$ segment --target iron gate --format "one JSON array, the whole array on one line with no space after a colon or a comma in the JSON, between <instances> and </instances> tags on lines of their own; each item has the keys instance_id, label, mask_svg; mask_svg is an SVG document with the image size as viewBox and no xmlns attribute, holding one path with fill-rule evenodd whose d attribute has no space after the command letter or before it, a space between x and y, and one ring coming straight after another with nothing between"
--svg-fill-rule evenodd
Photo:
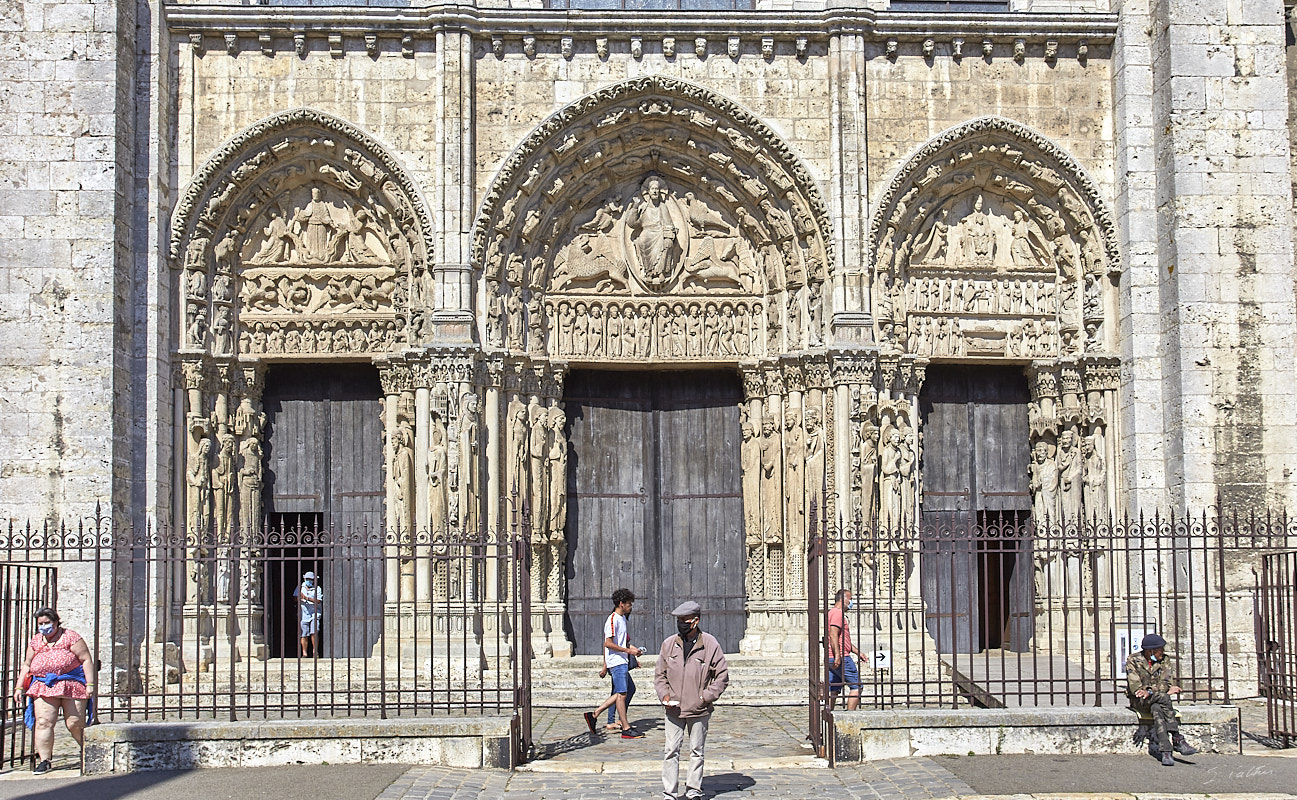
<instances>
[{"instance_id":1,"label":"iron gate","mask_svg":"<svg viewBox=\"0 0 1297 800\"><path fill-rule=\"evenodd\" d=\"M38 609L56 607L57 567L0 562L0 678L5 694L0 706L0 770L16 768L34 757L33 738L23 724L24 705L14 703L10 691L23 667L28 642L34 629L33 615Z\"/></svg>"},{"instance_id":2,"label":"iron gate","mask_svg":"<svg viewBox=\"0 0 1297 800\"><path fill-rule=\"evenodd\" d=\"M818 756L828 759L830 766L835 765L834 727L828 668L823 655L826 645L825 637L827 631L821 633L821 615L823 611L828 577L827 548L824 532L817 523L817 503L812 500L809 529L811 536L808 545L807 562L809 713L809 737Z\"/></svg>"},{"instance_id":3,"label":"iron gate","mask_svg":"<svg viewBox=\"0 0 1297 800\"><path fill-rule=\"evenodd\" d=\"M1285 748L1297 741L1297 550L1263 555L1259 594L1258 681L1260 690L1267 700L1267 716L1270 739L1280 740Z\"/></svg>"}]
</instances>

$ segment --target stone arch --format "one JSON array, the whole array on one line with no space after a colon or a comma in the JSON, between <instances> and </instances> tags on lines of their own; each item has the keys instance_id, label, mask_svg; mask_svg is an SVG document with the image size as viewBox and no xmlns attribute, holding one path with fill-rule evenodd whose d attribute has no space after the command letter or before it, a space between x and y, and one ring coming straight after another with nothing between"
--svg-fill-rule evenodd
<instances>
[{"instance_id":1,"label":"stone arch","mask_svg":"<svg viewBox=\"0 0 1297 800\"><path fill-rule=\"evenodd\" d=\"M482 337L487 347L580 360L719 359L769 355L822 344L824 285L833 256L826 207L805 168L777 135L751 113L701 87L672 78L653 76L623 82L590 94L551 116L531 133L506 160L485 198L474 229L472 264L481 282ZM582 305L589 318L575 314Z\"/></svg>"},{"instance_id":2,"label":"stone arch","mask_svg":"<svg viewBox=\"0 0 1297 800\"><path fill-rule=\"evenodd\" d=\"M1113 218L1090 175L1074 158L1044 136L1017 122L988 115L953 127L925 144L905 162L883 192L870 225L869 244L874 257L872 301L878 336L884 348L943 358L1002 356L1029 359L1112 352L1120 260Z\"/></svg>"},{"instance_id":3,"label":"stone arch","mask_svg":"<svg viewBox=\"0 0 1297 800\"><path fill-rule=\"evenodd\" d=\"M311 358L323 354L361 357L396 350L418 335L426 308L433 300L432 276L427 269L432 229L425 205L405 169L376 140L350 124L318 110L299 108L277 114L253 125L226 143L199 168L173 213L170 253L173 268L179 271L179 353L229 357Z\"/></svg>"}]
</instances>

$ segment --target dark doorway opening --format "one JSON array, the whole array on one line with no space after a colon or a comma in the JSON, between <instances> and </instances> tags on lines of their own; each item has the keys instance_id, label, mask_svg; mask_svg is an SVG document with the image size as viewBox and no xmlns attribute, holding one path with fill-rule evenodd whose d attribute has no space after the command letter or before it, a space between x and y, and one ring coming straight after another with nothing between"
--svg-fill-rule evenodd
<instances>
[{"instance_id":1,"label":"dark doorway opening","mask_svg":"<svg viewBox=\"0 0 1297 800\"><path fill-rule=\"evenodd\" d=\"M717 637L726 652L736 652L745 627L745 556L739 446L742 391L737 375L731 372L689 371L647 373L574 371L564 383L569 436L567 602L566 626L576 653L601 653L602 627L611 609L610 596L615 589L626 586L638 595L629 630L631 641L653 651L675 628L669 613L680 601L695 600L703 607L703 628Z\"/></svg>"},{"instance_id":2,"label":"dark doorway opening","mask_svg":"<svg viewBox=\"0 0 1297 800\"><path fill-rule=\"evenodd\" d=\"M1024 370L1017 366L967 365L934 365L929 368L919 402L924 434L922 524L925 530L947 529L951 535L924 537L921 543L921 581L927 626L942 653L979 652L989 649L1029 650L1032 631L1032 590L1030 542L1021 536L1030 521L1028 387Z\"/></svg>"},{"instance_id":3,"label":"dark doorway opening","mask_svg":"<svg viewBox=\"0 0 1297 800\"><path fill-rule=\"evenodd\" d=\"M274 541L295 543L268 547L264 551L263 584L266 594L267 637L270 657L296 657L299 653L299 633L297 605L293 596L294 589L300 585L306 571L322 574L321 549L316 546L300 544L305 539L309 542L317 532L323 529L323 513L278 512L267 515L266 523ZM327 630L321 630L321 648L325 653Z\"/></svg>"},{"instance_id":4,"label":"dark doorway opening","mask_svg":"<svg viewBox=\"0 0 1297 800\"><path fill-rule=\"evenodd\" d=\"M292 594L305 571L314 571L323 589L321 650L328 657L368 657L381 632L384 580L383 548L375 543L383 533L384 475L380 387L377 369L368 364L273 365L267 373L263 404L266 415L264 505L268 526L288 532L280 545L266 548L265 602L269 619L272 655L297 655L297 606Z\"/></svg>"}]
</instances>

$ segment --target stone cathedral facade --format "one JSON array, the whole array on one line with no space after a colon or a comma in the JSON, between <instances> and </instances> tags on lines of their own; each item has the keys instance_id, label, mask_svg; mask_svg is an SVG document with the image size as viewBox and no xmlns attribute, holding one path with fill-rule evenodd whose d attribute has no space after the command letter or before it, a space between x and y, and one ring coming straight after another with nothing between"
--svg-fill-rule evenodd
<instances>
[{"instance_id":1,"label":"stone cathedral facade","mask_svg":"<svg viewBox=\"0 0 1297 800\"><path fill-rule=\"evenodd\" d=\"M501 531L527 507L543 653L572 652L563 621L572 575L571 423L564 385L576 371L634 371L649 381L687 381L694 370L731 372L742 389L728 458L739 466L742 516L733 526L747 615L741 650L774 653L802 646L809 516L911 527L939 493L923 477L938 453L924 433L924 390L934 372L954 366L1016 369L1026 386L1022 506L996 506L1058 521L1139 510L1291 504L1296 463L1290 35L1283 1L1070 0L687 3L670 10L499 0L449 6L419 2L28 3L7 23L0 203L1 508L10 518L83 516L99 501L118 519L217 532L262 524L274 507L266 386L291 366L363 365L377 374L379 512L364 521L399 530Z\"/></svg>"}]
</instances>

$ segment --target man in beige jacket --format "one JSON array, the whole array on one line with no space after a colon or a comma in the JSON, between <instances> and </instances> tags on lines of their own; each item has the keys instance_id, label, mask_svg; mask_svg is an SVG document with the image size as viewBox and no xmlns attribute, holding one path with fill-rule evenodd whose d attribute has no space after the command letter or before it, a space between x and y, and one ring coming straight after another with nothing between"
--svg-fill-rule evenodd
<instances>
[{"instance_id":1,"label":"man in beige jacket","mask_svg":"<svg viewBox=\"0 0 1297 800\"><path fill-rule=\"evenodd\" d=\"M663 772L664 797L668 800L678 800L679 755L686 733L689 739L690 755L685 798L703 798L702 785L705 743L712 706L728 686L728 665L717 638L700 630L701 606L695 601L686 601L671 612L677 621L678 635L669 636L662 644L654 674L656 693L666 709L666 735Z\"/></svg>"}]
</instances>

